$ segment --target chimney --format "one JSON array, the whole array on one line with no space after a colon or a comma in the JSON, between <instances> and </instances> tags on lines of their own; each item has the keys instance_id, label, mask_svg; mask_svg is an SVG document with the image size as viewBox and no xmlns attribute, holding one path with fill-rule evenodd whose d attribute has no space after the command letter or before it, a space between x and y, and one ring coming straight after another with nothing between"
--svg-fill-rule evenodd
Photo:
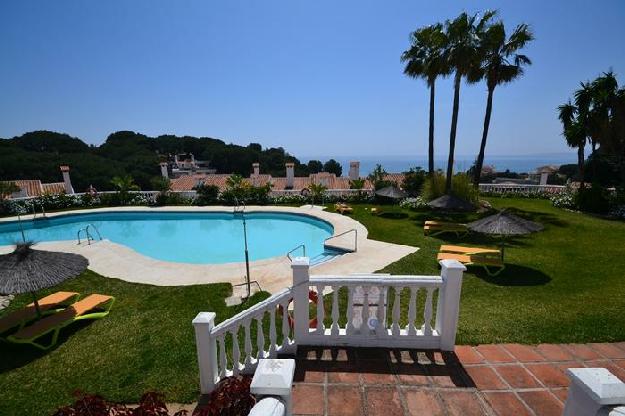
<instances>
[{"instance_id":1,"label":"chimney","mask_svg":"<svg viewBox=\"0 0 625 416\"><path fill-rule=\"evenodd\" d=\"M168 164L165 162L161 162L160 165L161 173L163 177L168 179Z\"/></svg>"},{"instance_id":2,"label":"chimney","mask_svg":"<svg viewBox=\"0 0 625 416\"><path fill-rule=\"evenodd\" d=\"M294 163L290 162L286 164L286 188L289 189L293 189L294 185Z\"/></svg>"},{"instance_id":3,"label":"chimney","mask_svg":"<svg viewBox=\"0 0 625 416\"><path fill-rule=\"evenodd\" d=\"M352 161L350 162L349 175L349 179L351 180L355 180L360 179L359 168L360 162L358 161Z\"/></svg>"},{"instance_id":4,"label":"chimney","mask_svg":"<svg viewBox=\"0 0 625 416\"><path fill-rule=\"evenodd\" d=\"M257 162L256 162L252 164L253 170L253 176L259 176L260 172L260 164Z\"/></svg>"},{"instance_id":5,"label":"chimney","mask_svg":"<svg viewBox=\"0 0 625 416\"><path fill-rule=\"evenodd\" d=\"M68 194L74 194L74 190L72 186L69 171L70 170L69 166L64 165L59 167L62 173L64 183L65 193Z\"/></svg>"}]
</instances>

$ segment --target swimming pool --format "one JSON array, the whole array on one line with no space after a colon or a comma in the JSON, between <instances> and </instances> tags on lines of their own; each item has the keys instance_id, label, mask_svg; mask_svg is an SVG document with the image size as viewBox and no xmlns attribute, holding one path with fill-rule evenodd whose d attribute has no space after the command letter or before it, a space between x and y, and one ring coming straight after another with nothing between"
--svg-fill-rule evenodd
<instances>
[{"instance_id":1,"label":"swimming pool","mask_svg":"<svg viewBox=\"0 0 625 416\"><path fill-rule=\"evenodd\" d=\"M35 242L69 240L77 241L77 232L89 224L94 224L104 239L127 246L146 256L165 261L201 264L218 264L245 261L242 214L219 212L141 212L106 212L64 215L32 221L22 221L26 239ZM319 261L336 254L324 249L324 240L333 234L333 226L325 221L304 215L266 212L245 213L250 261L286 255L288 251L301 244L305 244L308 257ZM0 223L0 245L8 245L22 240L18 222ZM98 234L92 231L95 238Z\"/></svg>"}]
</instances>

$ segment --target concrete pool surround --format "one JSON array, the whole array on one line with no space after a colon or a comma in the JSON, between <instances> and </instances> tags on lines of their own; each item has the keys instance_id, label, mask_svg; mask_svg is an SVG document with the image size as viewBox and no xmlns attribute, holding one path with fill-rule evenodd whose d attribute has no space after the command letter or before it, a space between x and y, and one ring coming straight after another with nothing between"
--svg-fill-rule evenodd
<instances>
[{"instance_id":1,"label":"concrete pool surround","mask_svg":"<svg viewBox=\"0 0 625 416\"><path fill-rule=\"evenodd\" d=\"M179 263L154 259L141 254L124 245L111 242L104 235L104 240L92 242L90 246L84 242L79 245L74 241L43 242L36 244L36 248L43 250L60 251L81 254L89 260L89 269L104 276L132 282L162 286L176 286L224 282L238 284L244 282L245 270L245 263L199 264ZM358 250L338 256L331 260L312 267L313 274L324 274L372 273L418 250L416 247L389 243L368 239L368 231L361 223L347 216L324 211L321 207L308 205L300 207L262 206L246 206L246 213L264 212L297 214L312 217L332 224L334 237L353 229L357 230L357 240ZM291 263L285 252L284 255L250 262L251 279L258 281L263 290L273 293L291 285ZM222 206L198 207L185 207L171 206L154 208L138 207L120 207L78 210L47 214L48 218L86 213L131 212L232 212L233 208ZM331 241L332 246L349 250L354 248L354 233L350 232ZM11 252L14 246L0 246L0 254ZM15 221L18 217L0 218L0 222ZM32 215L22 216L23 221L32 220Z\"/></svg>"}]
</instances>

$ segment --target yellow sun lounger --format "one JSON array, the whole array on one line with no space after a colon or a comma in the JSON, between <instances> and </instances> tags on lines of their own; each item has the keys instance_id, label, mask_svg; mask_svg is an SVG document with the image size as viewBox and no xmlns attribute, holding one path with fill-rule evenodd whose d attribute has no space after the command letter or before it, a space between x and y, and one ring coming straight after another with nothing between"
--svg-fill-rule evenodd
<instances>
[{"instance_id":1,"label":"yellow sun lounger","mask_svg":"<svg viewBox=\"0 0 625 416\"><path fill-rule=\"evenodd\" d=\"M336 204L335 205L335 211L336 211L342 214L347 213L351 213L353 212L353 208L346 204L342 203L338 203Z\"/></svg>"},{"instance_id":2,"label":"yellow sun lounger","mask_svg":"<svg viewBox=\"0 0 625 416\"><path fill-rule=\"evenodd\" d=\"M501 251L497 249L484 248L478 247L470 247L451 245L441 245L439 252L443 253L449 253L469 255L481 255L491 257L501 257Z\"/></svg>"},{"instance_id":3,"label":"yellow sun lounger","mask_svg":"<svg viewBox=\"0 0 625 416\"><path fill-rule=\"evenodd\" d=\"M440 234L447 233L453 233L459 237L467 234L469 230L468 229L465 224L445 222L429 220L424 222L424 235L428 235L433 236Z\"/></svg>"},{"instance_id":4,"label":"yellow sun lounger","mask_svg":"<svg viewBox=\"0 0 625 416\"><path fill-rule=\"evenodd\" d=\"M501 259L496 257L489 257L481 255L470 255L451 253L439 253L436 260L454 259L467 266L472 266L483 267L489 276L495 276L505 269L505 265Z\"/></svg>"},{"instance_id":5,"label":"yellow sun lounger","mask_svg":"<svg viewBox=\"0 0 625 416\"><path fill-rule=\"evenodd\" d=\"M34 303L31 303L22 308L9 313L0 318L0 334L4 333L16 327L22 328L27 323L37 318L36 309ZM38 300L39 307L41 314L48 314L52 312L56 312L58 308L63 308L78 299L79 293L73 292L64 292L60 291L42 298Z\"/></svg>"},{"instance_id":6,"label":"yellow sun lounger","mask_svg":"<svg viewBox=\"0 0 625 416\"><path fill-rule=\"evenodd\" d=\"M14 343L21 343L30 344L40 349L45 350L55 345L57 341L61 329L76 321L86 319L99 319L105 317L109 312L114 302L115 297L97 294L92 294L74 303L65 309L52 315L48 316L37 321L28 326L22 328L15 333L7 337L7 341ZM46 344L35 342L40 338L51 333L52 337L50 342Z\"/></svg>"}]
</instances>

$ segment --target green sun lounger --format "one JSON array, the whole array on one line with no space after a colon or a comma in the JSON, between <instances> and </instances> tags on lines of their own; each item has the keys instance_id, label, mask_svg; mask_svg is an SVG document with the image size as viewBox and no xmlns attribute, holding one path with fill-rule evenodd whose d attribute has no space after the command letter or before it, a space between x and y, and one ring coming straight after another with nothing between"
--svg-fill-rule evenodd
<instances>
[{"instance_id":1,"label":"green sun lounger","mask_svg":"<svg viewBox=\"0 0 625 416\"><path fill-rule=\"evenodd\" d=\"M14 343L30 344L40 349L44 350L48 349L56 344L61 329L79 320L90 319L99 319L108 315L113 305L115 297L97 294L92 294L74 303L65 309L52 315L43 318L29 325L22 328L13 334L7 337L7 341ZM51 333L51 341L47 343L36 342L41 338Z\"/></svg>"},{"instance_id":2,"label":"green sun lounger","mask_svg":"<svg viewBox=\"0 0 625 416\"><path fill-rule=\"evenodd\" d=\"M6 314L0 318L0 334L3 334L15 328L21 329L27 323L37 318L37 311L33 302L24 307ZM73 292L64 292L60 291L44 297L38 300L39 308L40 312L44 315L54 313L79 299L79 293Z\"/></svg>"}]
</instances>

